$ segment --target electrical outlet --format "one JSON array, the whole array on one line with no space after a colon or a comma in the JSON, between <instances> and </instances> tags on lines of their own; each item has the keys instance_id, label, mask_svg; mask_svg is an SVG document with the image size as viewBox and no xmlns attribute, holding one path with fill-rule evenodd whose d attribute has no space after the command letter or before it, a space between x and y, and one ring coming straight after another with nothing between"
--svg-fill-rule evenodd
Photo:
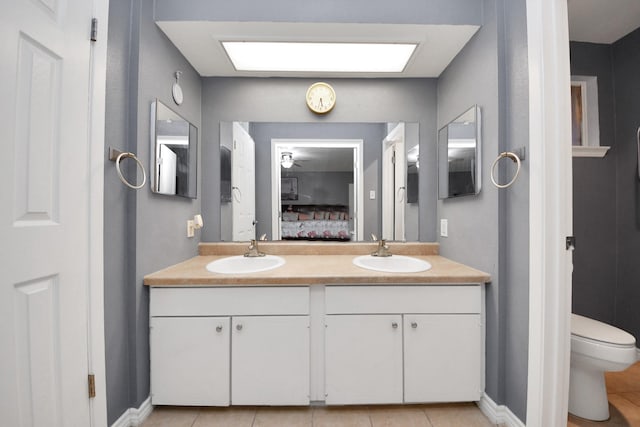
<instances>
[{"instance_id":1,"label":"electrical outlet","mask_svg":"<svg viewBox=\"0 0 640 427\"><path fill-rule=\"evenodd\" d=\"M440 236L443 237L448 237L448 220L446 219L441 219L440 222Z\"/></svg>"},{"instance_id":2,"label":"electrical outlet","mask_svg":"<svg viewBox=\"0 0 640 427\"><path fill-rule=\"evenodd\" d=\"M188 220L187 223L187 237L190 238L194 237L195 233L195 225L194 220Z\"/></svg>"}]
</instances>

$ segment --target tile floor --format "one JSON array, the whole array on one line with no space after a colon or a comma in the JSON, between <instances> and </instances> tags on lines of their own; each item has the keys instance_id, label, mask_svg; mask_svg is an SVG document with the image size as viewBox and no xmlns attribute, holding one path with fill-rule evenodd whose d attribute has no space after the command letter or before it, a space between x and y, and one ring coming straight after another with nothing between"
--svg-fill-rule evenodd
<instances>
[{"instance_id":1,"label":"tile floor","mask_svg":"<svg viewBox=\"0 0 640 427\"><path fill-rule=\"evenodd\" d=\"M438 405L378 406L286 408L268 407L196 408L188 407L157 407L141 426L146 427L332 427L489 427L493 426L474 404L448 404ZM603 422L592 422L569 415L567 427L640 427L640 361L623 372L607 373L606 377L611 416L610 420Z\"/></svg>"},{"instance_id":2,"label":"tile floor","mask_svg":"<svg viewBox=\"0 0 640 427\"><path fill-rule=\"evenodd\" d=\"M611 417L608 421L602 422L592 422L569 415L568 422L568 427L640 427L640 361L624 371L620 372L611 372L605 374L607 387L610 413Z\"/></svg>"},{"instance_id":3,"label":"tile floor","mask_svg":"<svg viewBox=\"0 0 640 427\"><path fill-rule=\"evenodd\" d=\"M288 408L266 407L197 408L177 407L157 407L141 426L145 427L320 427L489 427L493 426L474 403L464 404L388 406L308 407L292 407Z\"/></svg>"}]
</instances>

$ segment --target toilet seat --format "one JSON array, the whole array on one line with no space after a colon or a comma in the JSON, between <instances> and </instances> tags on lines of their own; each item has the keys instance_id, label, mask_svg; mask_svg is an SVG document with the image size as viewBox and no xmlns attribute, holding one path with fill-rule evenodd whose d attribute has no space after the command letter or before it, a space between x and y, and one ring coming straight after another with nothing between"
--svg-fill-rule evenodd
<instances>
[{"instance_id":1,"label":"toilet seat","mask_svg":"<svg viewBox=\"0 0 640 427\"><path fill-rule=\"evenodd\" d=\"M625 331L618 328L593 319L588 318L577 314L572 314L571 321L571 334L587 340L599 343L625 347L631 346L635 346L635 338L630 334Z\"/></svg>"},{"instance_id":2,"label":"toilet seat","mask_svg":"<svg viewBox=\"0 0 640 427\"><path fill-rule=\"evenodd\" d=\"M618 328L580 315L572 314L571 329L571 347L573 355L581 355L615 364L621 364L628 365L634 362L636 358L635 338L630 334ZM607 369L611 370L615 368L611 366Z\"/></svg>"}]
</instances>

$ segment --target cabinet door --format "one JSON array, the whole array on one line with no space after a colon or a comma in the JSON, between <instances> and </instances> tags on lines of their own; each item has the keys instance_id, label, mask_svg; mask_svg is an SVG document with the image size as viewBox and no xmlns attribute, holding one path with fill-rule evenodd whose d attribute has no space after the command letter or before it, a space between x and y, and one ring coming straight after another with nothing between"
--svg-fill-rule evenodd
<instances>
[{"instance_id":1,"label":"cabinet door","mask_svg":"<svg viewBox=\"0 0 640 427\"><path fill-rule=\"evenodd\" d=\"M151 386L152 404L160 405L229 406L230 328L230 317L152 317L150 338L151 352Z\"/></svg>"},{"instance_id":2,"label":"cabinet door","mask_svg":"<svg viewBox=\"0 0 640 427\"><path fill-rule=\"evenodd\" d=\"M326 404L356 404L403 403L402 376L402 317L398 315L330 315L325 317L326 327L325 335L326 343L325 355L326 361Z\"/></svg>"},{"instance_id":3,"label":"cabinet door","mask_svg":"<svg viewBox=\"0 0 640 427\"><path fill-rule=\"evenodd\" d=\"M480 315L473 314L469 315L404 315L404 357L405 403L430 402L479 401L481 392L481 330Z\"/></svg>"},{"instance_id":4,"label":"cabinet door","mask_svg":"<svg viewBox=\"0 0 640 427\"><path fill-rule=\"evenodd\" d=\"M241 316L232 318L232 373L231 400L234 405L308 405L310 389L309 354L309 316Z\"/></svg>"}]
</instances>

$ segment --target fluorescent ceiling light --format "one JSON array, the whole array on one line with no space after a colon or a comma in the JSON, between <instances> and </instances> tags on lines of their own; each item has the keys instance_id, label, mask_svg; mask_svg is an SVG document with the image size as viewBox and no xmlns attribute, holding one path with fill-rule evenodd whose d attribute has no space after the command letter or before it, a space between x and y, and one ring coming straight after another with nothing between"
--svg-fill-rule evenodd
<instances>
[{"instance_id":1,"label":"fluorescent ceiling light","mask_svg":"<svg viewBox=\"0 0 640 427\"><path fill-rule=\"evenodd\" d=\"M317 43L295 42L222 42L223 46L237 71L329 72L352 72L391 73L403 71L418 44L370 43Z\"/></svg>"}]
</instances>

